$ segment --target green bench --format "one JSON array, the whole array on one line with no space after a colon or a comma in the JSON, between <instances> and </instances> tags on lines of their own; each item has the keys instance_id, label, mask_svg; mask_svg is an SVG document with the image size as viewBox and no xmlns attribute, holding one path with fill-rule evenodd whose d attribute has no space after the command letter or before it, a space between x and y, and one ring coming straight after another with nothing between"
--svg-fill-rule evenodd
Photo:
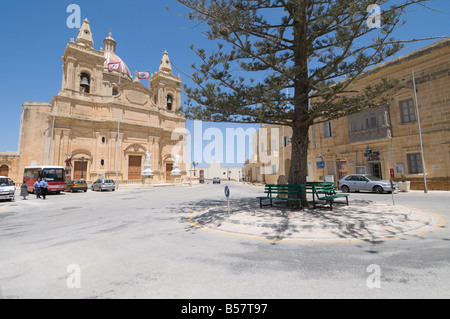
<instances>
[{"instance_id":1,"label":"green bench","mask_svg":"<svg viewBox=\"0 0 450 319\"><path fill-rule=\"evenodd\" d=\"M260 201L260 209L264 206L269 206L273 207L273 203L275 200L280 201L284 201L288 203L296 203L299 208L302 201L302 197L305 193L305 185L285 185L287 184L279 185L273 185L269 184L265 186L264 194L265 192L266 196L257 197ZM270 204L263 205L263 201L269 200Z\"/></svg>"},{"instance_id":2,"label":"green bench","mask_svg":"<svg viewBox=\"0 0 450 319\"><path fill-rule=\"evenodd\" d=\"M330 204L330 209L333 210L333 204L335 199L340 198L345 198L347 206L349 205L348 198L350 194L337 193L337 190L333 183L323 182L311 182L307 184L307 188L311 190L312 195L313 199L313 205L315 210L316 206L316 197L318 201L323 200Z\"/></svg>"}]
</instances>

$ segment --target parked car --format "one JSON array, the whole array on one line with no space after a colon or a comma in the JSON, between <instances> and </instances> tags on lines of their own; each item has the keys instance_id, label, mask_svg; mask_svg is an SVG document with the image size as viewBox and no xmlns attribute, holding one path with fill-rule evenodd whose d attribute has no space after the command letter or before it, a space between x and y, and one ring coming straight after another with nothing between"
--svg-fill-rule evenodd
<instances>
[{"instance_id":1,"label":"parked car","mask_svg":"<svg viewBox=\"0 0 450 319\"><path fill-rule=\"evenodd\" d=\"M217 184L216 183L220 184L221 182L220 178L218 177L214 177L213 180L213 184Z\"/></svg>"},{"instance_id":2,"label":"parked car","mask_svg":"<svg viewBox=\"0 0 450 319\"><path fill-rule=\"evenodd\" d=\"M8 200L13 201L15 198L15 183L9 178L5 176L0 176L0 200Z\"/></svg>"},{"instance_id":3,"label":"parked car","mask_svg":"<svg viewBox=\"0 0 450 319\"><path fill-rule=\"evenodd\" d=\"M71 192L80 191L87 192L87 185L86 181L82 180L75 181L71 180L70 180L65 183L64 190L67 192Z\"/></svg>"},{"instance_id":4,"label":"parked car","mask_svg":"<svg viewBox=\"0 0 450 319\"><path fill-rule=\"evenodd\" d=\"M338 181L338 187L345 193L352 191L368 191L377 193L392 192L390 181L385 180L381 180L380 178L367 174L352 174L346 176ZM399 187L397 183L393 182L393 192L398 191Z\"/></svg>"},{"instance_id":5,"label":"parked car","mask_svg":"<svg viewBox=\"0 0 450 319\"><path fill-rule=\"evenodd\" d=\"M99 191L108 190L115 191L115 184L114 180L110 179L98 179L93 183L91 188L94 192L95 190Z\"/></svg>"}]
</instances>

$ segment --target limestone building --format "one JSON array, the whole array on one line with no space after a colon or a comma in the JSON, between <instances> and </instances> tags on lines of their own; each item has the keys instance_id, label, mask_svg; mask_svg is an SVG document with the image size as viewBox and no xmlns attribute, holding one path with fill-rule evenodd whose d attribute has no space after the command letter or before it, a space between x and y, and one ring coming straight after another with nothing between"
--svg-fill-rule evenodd
<instances>
[{"instance_id":1,"label":"limestone building","mask_svg":"<svg viewBox=\"0 0 450 319\"><path fill-rule=\"evenodd\" d=\"M450 190L450 40L446 39L382 64L367 71L353 84L350 90L361 90L368 85L384 78L399 80L399 85L391 93L392 99L389 104L331 121L313 125L309 131L310 142L308 154L308 181L338 180L347 174L362 173L370 174L389 180L391 168L394 170L394 180L399 181L403 174L411 184L411 189L424 189L424 173L428 190ZM291 128L264 126L269 133L255 134L253 144L255 148L254 157L246 162L246 177L250 181L275 183L280 176L289 174L291 148L290 144ZM422 135L425 173L423 170L420 145L419 122ZM413 78L413 70L415 80L419 113L416 109ZM276 134L276 138L260 138L266 134ZM269 156L269 160L262 160L260 155Z\"/></svg>"},{"instance_id":2,"label":"limestone building","mask_svg":"<svg viewBox=\"0 0 450 319\"><path fill-rule=\"evenodd\" d=\"M65 167L67 158L72 157L69 179L78 179L82 177L88 181L95 181L99 175L115 179L117 173L120 183L137 182L141 181L144 164L150 159L154 182L174 181L171 173L176 165L179 179L185 178L185 152L180 134L174 134L175 130L185 129L185 119L175 112L181 107L181 77L173 75L168 53L164 52L158 72L151 75L148 88L141 84L137 77L134 78L126 64L116 53L117 44L111 34L103 41L104 47L97 51L94 47L94 40L89 21L85 19L79 31L77 39L71 39L66 48L62 60L63 73L61 90L52 99L49 103L24 103L22 107L19 147L18 154L0 153L0 167L19 183L22 179L24 167L32 165L56 165Z\"/></svg>"}]
</instances>

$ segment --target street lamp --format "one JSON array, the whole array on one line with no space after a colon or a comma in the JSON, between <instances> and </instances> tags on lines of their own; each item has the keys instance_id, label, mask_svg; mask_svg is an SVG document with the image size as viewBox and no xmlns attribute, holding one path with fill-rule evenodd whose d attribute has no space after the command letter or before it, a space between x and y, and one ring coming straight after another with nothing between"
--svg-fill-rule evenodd
<instances>
[{"instance_id":1,"label":"street lamp","mask_svg":"<svg viewBox=\"0 0 450 319\"><path fill-rule=\"evenodd\" d=\"M85 158L83 157L81 157L81 180L83 180L83 174L84 166L84 162Z\"/></svg>"},{"instance_id":2,"label":"street lamp","mask_svg":"<svg viewBox=\"0 0 450 319\"><path fill-rule=\"evenodd\" d=\"M192 187L192 171L193 171L194 171L194 175L195 177L196 167L197 165L198 167L198 162L193 161L192 164L192 165L194 169L192 170L192 168L191 168L190 172L191 170L190 177L190 184Z\"/></svg>"},{"instance_id":3,"label":"street lamp","mask_svg":"<svg viewBox=\"0 0 450 319\"><path fill-rule=\"evenodd\" d=\"M365 157L379 156L381 154L378 152L373 152L371 148L369 147L371 146L367 146L366 151L364 154Z\"/></svg>"}]
</instances>

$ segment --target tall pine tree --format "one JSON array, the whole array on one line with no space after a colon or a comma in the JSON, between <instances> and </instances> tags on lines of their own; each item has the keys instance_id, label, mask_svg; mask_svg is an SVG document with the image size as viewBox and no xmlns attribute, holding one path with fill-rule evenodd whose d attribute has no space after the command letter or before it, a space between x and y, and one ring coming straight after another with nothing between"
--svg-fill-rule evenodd
<instances>
[{"instance_id":1,"label":"tall pine tree","mask_svg":"<svg viewBox=\"0 0 450 319\"><path fill-rule=\"evenodd\" d=\"M386 102L386 93L395 86L395 82L386 80L371 84L361 91L353 91L348 88L365 70L384 61L401 50L405 42L419 41L419 39L397 40L392 38L393 31L404 23L403 18L408 9L414 5L423 6L428 0L256 0L251 1L231 0L177 0L190 9L189 19L206 23L208 39L217 41L218 47L215 52L208 52L204 49L192 48L201 61L200 65L193 65L194 71L192 79L198 86L185 89L188 98L183 112L187 118L216 122L261 123L290 126L293 130L291 163L289 184L306 184L307 168L307 156L309 141L308 132L312 124L345 116ZM287 89L294 94L288 96Z\"/></svg>"}]
</instances>

